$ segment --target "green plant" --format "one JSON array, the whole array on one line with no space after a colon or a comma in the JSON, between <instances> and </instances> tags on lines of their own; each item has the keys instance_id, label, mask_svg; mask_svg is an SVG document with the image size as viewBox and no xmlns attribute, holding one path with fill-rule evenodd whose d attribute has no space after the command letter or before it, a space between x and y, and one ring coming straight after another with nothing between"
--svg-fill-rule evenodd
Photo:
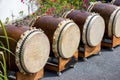
<instances>
[{"instance_id":1,"label":"green plant","mask_svg":"<svg viewBox=\"0 0 120 80\"><path fill-rule=\"evenodd\" d=\"M0 75L0 79L3 80L1 79L8 80L7 75L7 70L5 57L3 53L4 52L0 52L0 53L2 56L3 62L0 61L0 66L1 64L3 71L3 75L1 71Z\"/></svg>"},{"instance_id":2,"label":"green plant","mask_svg":"<svg viewBox=\"0 0 120 80\"><path fill-rule=\"evenodd\" d=\"M1 57L0 57L1 59L2 57L2 60L0 59L0 65L0 69L3 69L1 70L0 71L0 80L8 80L7 75L7 71L6 60L9 61L10 61L10 54L15 55L10 51L9 40L9 39L13 40L13 39L8 37L5 26L3 24L1 20L0 21L0 27L1 27L3 31L5 36L0 36L0 38L5 38L7 46L7 49L1 41L0 42L0 49L2 49L2 51L0 51L0 55ZM10 62L7 63L10 64ZM8 57L5 57L6 56Z\"/></svg>"}]
</instances>

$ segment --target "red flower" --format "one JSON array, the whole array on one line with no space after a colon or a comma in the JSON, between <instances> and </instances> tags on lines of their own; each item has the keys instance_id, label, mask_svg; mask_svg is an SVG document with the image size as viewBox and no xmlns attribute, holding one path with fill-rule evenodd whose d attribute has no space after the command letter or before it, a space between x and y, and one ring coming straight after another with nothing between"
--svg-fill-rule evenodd
<instances>
[{"instance_id":1,"label":"red flower","mask_svg":"<svg viewBox=\"0 0 120 80\"><path fill-rule=\"evenodd\" d=\"M68 6L63 6L64 9L68 8L66 7Z\"/></svg>"},{"instance_id":2,"label":"red flower","mask_svg":"<svg viewBox=\"0 0 120 80\"><path fill-rule=\"evenodd\" d=\"M82 0L85 2L83 3L88 3L88 0Z\"/></svg>"},{"instance_id":3,"label":"red flower","mask_svg":"<svg viewBox=\"0 0 120 80\"><path fill-rule=\"evenodd\" d=\"M70 9L73 9L75 7L72 5L70 5Z\"/></svg>"},{"instance_id":4,"label":"red flower","mask_svg":"<svg viewBox=\"0 0 120 80\"><path fill-rule=\"evenodd\" d=\"M24 5L24 0L22 0L21 1Z\"/></svg>"},{"instance_id":5,"label":"red flower","mask_svg":"<svg viewBox=\"0 0 120 80\"><path fill-rule=\"evenodd\" d=\"M55 10L54 6L53 8L52 6L51 11L54 12Z\"/></svg>"},{"instance_id":6,"label":"red flower","mask_svg":"<svg viewBox=\"0 0 120 80\"><path fill-rule=\"evenodd\" d=\"M20 1L23 2L23 0Z\"/></svg>"},{"instance_id":7,"label":"red flower","mask_svg":"<svg viewBox=\"0 0 120 80\"><path fill-rule=\"evenodd\" d=\"M89 1L88 0L84 0L84 5L83 6L87 9L89 5Z\"/></svg>"},{"instance_id":8,"label":"red flower","mask_svg":"<svg viewBox=\"0 0 120 80\"><path fill-rule=\"evenodd\" d=\"M88 4L85 4L83 5L86 9L90 6Z\"/></svg>"},{"instance_id":9,"label":"red flower","mask_svg":"<svg viewBox=\"0 0 120 80\"><path fill-rule=\"evenodd\" d=\"M37 13L33 12L32 15L35 15Z\"/></svg>"},{"instance_id":10,"label":"red flower","mask_svg":"<svg viewBox=\"0 0 120 80\"><path fill-rule=\"evenodd\" d=\"M51 9L52 8L48 8L47 12L46 13L46 14L51 15L52 14Z\"/></svg>"},{"instance_id":11,"label":"red flower","mask_svg":"<svg viewBox=\"0 0 120 80\"><path fill-rule=\"evenodd\" d=\"M56 2L56 0L51 0L52 2Z\"/></svg>"}]
</instances>

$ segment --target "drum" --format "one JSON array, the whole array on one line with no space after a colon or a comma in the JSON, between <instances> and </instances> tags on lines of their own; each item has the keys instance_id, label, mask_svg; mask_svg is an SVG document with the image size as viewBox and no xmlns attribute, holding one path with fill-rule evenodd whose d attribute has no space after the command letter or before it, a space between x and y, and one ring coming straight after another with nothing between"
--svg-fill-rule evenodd
<instances>
[{"instance_id":1,"label":"drum","mask_svg":"<svg viewBox=\"0 0 120 80\"><path fill-rule=\"evenodd\" d=\"M76 10L72 10L67 12L62 16L65 18L69 18L73 20L79 27L82 32L82 43L85 44L86 44L92 47L98 45L101 41L103 37L104 33L104 30L105 26L103 18L97 14L84 11Z\"/></svg>"},{"instance_id":2,"label":"drum","mask_svg":"<svg viewBox=\"0 0 120 80\"><path fill-rule=\"evenodd\" d=\"M120 0L112 0L112 3L115 5L120 6Z\"/></svg>"},{"instance_id":3,"label":"drum","mask_svg":"<svg viewBox=\"0 0 120 80\"><path fill-rule=\"evenodd\" d=\"M91 4L88 9L88 11L99 13L104 19L105 21L105 36L111 38L113 34L114 35L117 37L120 37L120 26L119 28L120 24L120 8L114 5L103 3L98 2Z\"/></svg>"},{"instance_id":4,"label":"drum","mask_svg":"<svg viewBox=\"0 0 120 80\"><path fill-rule=\"evenodd\" d=\"M69 58L73 56L77 49L80 41L80 31L77 25L72 21L68 19L58 18L51 16L40 16L42 17L38 17L32 24L33 27L40 28L43 30L44 30L44 31L48 37L51 45L51 55L49 56L53 57L56 57Z\"/></svg>"},{"instance_id":5,"label":"drum","mask_svg":"<svg viewBox=\"0 0 120 80\"><path fill-rule=\"evenodd\" d=\"M15 55L14 57L11 53L10 58L10 63L8 63L9 61L7 60L8 66L10 66L10 69L13 70L18 70L19 68L19 71L25 74L28 74L35 73L41 70L45 65L48 59L50 51L50 46L49 41L47 37L43 32L43 31L38 29L26 27L27 26L21 26L17 27L13 25L8 25L7 27L6 25L6 30L9 38L13 38L9 40L10 45L10 49ZM3 44L7 47L6 42L4 38L0 38L0 42L1 40ZM4 36L3 30L0 27L0 36Z\"/></svg>"}]
</instances>

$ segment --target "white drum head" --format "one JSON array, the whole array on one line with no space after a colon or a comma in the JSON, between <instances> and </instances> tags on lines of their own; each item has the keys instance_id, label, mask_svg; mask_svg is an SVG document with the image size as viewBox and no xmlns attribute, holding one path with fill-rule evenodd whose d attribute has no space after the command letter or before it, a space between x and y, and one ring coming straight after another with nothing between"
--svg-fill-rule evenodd
<instances>
[{"instance_id":1,"label":"white drum head","mask_svg":"<svg viewBox=\"0 0 120 80\"><path fill-rule=\"evenodd\" d=\"M93 46L97 46L101 41L103 37L105 28L105 24L103 18L101 16L97 15L93 15L89 20L86 20L87 25L85 26L87 26L86 31L85 35L86 33L85 37L86 35L86 42L89 44L87 45ZM87 23L87 21L88 21L88 22Z\"/></svg>"},{"instance_id":2,"label":"white drum head","mask_svg":"<svg viewBox=\"0 0 120 80\"><path fill-rule=\"evenodd\" d=\"M113 33L116 37L120 37L120 8L116 14L115 19L113 25Z\"/></svg>"},{"instance_id":3,"label":"white drum head","mask_svg":"<svg viewBox=\"0 0 120 80\"><path fill-rule=\"evenodd\" d=\"M45 65L48 59L50 51L50 47L48 38L47 37L44 33L39 30L35 29L35 30L28 31L23 34L25 35L22 35L22 39L20 41L19 39L18 45L17 43L18 49L15 51L17 52L16 55L17 55L16 60L17 65L20 71L24 73L35 73L41 70Z\"/></svg>"},{"instance_id":4,"label":"white drum head","mask_svg":"<svg viewBox=\"0 0 120 80\"><path fill-rule=\"evenodd\" d=\"M59 47L60 55L64 58L68 58L72 57L77 50L78 46L79 46L80 38L80 31L78 26L74 23L71 23L67 24L61 34L59 43Z\"/></svg>"}]
</instances>

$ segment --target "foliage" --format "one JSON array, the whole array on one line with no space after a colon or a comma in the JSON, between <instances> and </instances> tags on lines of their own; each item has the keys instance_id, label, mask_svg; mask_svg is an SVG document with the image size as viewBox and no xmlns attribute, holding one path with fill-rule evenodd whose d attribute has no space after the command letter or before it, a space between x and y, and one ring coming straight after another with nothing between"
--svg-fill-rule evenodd
<instances>
[{"instance_id":1,"label":"foliage","mask_svg":"<svg viewBox=\"0 0 120 80\"><path fill-rule=\"evenodd\" d=\"M41 13L39 15L44 13L48 15L52 15L61 16L64 12L69 10L72 9L79 9L80 7L80 6L84 3L79 0L71 0L73 1L69 0L44 0L44 2L42 2L42 3L39 9L40 9L39 13Z\"/></svg>"},{"instance_id":2,"label":"foliage","mask_svg":"<svg viewBox=\"0 0 120 80\"><path fill-rule=\"evenodd\" d=\"M10 39L12 38L10 38L9 38L7 34L6 29L3 24L1 20L0 21L0 27L1 27L3 31L5 36L0 36L0 38L5 38L7 46L7 49L1 41L0 42L0 49L4 50L2 51L4 52L0 51L0 69L3 69L1 70L0 71L0 80L4 79L2 80L8 80L7 75L7 71L6 60L7 58L7 61L10 61L10 54L14 54L10 51L9 40ZM5 57L7 53L7 55L9 56ZM2 62L1 60L2 57ZM9 64L10 62L7 63ZM13 40L14 39L12 39L12 40Z\"/></svg>"}]
</instances>

